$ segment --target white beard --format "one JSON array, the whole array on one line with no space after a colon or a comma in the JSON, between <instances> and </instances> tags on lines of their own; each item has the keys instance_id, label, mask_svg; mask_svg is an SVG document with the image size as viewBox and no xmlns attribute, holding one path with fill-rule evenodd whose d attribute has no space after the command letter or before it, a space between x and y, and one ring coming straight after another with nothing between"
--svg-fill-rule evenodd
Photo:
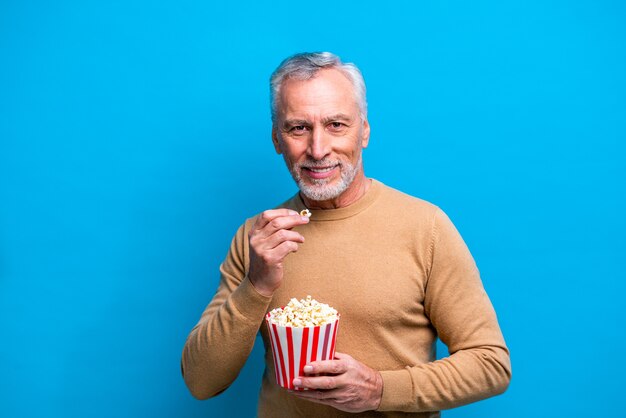
<instances>
[{"instance_id":1,"label":"white beard","mask_svg":"<svg viewBox=\"0 0 626 418\"><path fill-rule=\"evenodd\" d=\"M336 198L346 191L351 184L358 173L362 164L362 153L359 154L359 158L356 165L353 165L348 162L337 161L333 161L327 158L320 160L310 160L300 164L291 164L283 152L283 157L292 176L302 193L309 199L316 201L324 201ZM306 167L310 168L334 166L337 165L340 171L340 180L330 185L332 179L314 179L308 178L306 182L302 179L302 168Z\"/></svg>"}]
</instances>

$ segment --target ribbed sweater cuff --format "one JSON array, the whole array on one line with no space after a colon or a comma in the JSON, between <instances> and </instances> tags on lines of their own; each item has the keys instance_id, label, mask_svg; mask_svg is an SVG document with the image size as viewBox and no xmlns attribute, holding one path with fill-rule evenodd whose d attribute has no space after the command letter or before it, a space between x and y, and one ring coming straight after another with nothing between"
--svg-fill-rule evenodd
<instances>
[{"instance_id":1,"label":"ribbed sweater cuff","mask_svg":"<svg viewBox=\"0 0 626 418\"><path fill-rule=\"evenodd\" d=\"M378 410L381 411L414 411L416 406L412 393L412 379L408 370L404 369L403 370L383 371L380 372L383 380L383 389L382 398Z\"/></svg>"},{"instance_id":2,"label":"ribbed sweater cuff","mask_svg":"<svg viewBox=\"0 0 626 418\"><path fill-rule=\"evenodd\" d=\"M258 322L262 321L264 316L271 301L272 297L265 296L259 293L254 287L247 276L246 276L231 296L231 302L237 311L241 313L247 319L254 322Z\"/></svg>"}]
</instances>

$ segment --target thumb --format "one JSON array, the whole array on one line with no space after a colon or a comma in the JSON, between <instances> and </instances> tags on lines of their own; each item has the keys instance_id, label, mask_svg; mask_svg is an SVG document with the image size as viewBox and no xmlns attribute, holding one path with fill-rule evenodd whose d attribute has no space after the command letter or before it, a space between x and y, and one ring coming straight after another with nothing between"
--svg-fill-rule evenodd
<instances>
[{"instance_id":1,"label":"thumb","mask_svg":"<svg viewBox=\"0 0 626 418\"><path fill-rule=\"evenodd\" d=\"M353 358L349 355L344 353L336 352L335 353L335 359L342 360L352 359Z\"/></svg>"}]
</instances>

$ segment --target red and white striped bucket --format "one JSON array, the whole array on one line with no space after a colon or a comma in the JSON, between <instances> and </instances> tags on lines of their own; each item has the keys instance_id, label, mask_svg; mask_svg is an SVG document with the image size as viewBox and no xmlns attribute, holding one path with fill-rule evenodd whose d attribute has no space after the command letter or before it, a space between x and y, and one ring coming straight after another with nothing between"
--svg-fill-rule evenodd
<instances>
[{"instance_id":1,"label":"red and white striped bucket","mask_svg":"<svg viewBox=\"0 0 626 418\"><path fill-rule=\"evenodd\" d=\"M269 322L269 312L266 316L266 323L268 327L275 369L276 380L279 386L288 389L295 389L293 383L294 378L304 375L303 370L304 366L313 361L334 359L336 339L339 317L333 322L324 325L298 328L299 327L287 327L274 324Z\"/></svg>"}]
</instances>

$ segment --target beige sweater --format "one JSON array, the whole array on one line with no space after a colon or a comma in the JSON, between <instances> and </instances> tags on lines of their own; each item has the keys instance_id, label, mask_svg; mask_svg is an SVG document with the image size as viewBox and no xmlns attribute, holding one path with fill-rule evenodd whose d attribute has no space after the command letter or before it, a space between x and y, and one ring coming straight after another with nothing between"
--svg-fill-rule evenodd
<instances>
[{"instance_id":1,"label":"beige sweater","mask_svg":"<svg viewBox=\"0 0 626 418\"><path fill-rule=\"evenodd\" d=\"M335 348L381 372L383 379L383 395L379 410L363 413L358 416L402 416L437 417L439 410L455 407L501 393L508 385L511 374L509 353L498 325L494 310L484 290L475 264L463 240L445 214L434 205L402 193L373 180L368 192L359 200L348 207L331 210L313 210L310 223L296 228L307 239L297 252L285 258L283 283L271 299L259 294L246 277L249 263L248 234L255 218L248 219L236 233L227 256L221 267L221 280L217 292L190 334L183 350L182 365L185 382L194 396L203 399L219 394L234 381L252 349L255 338L260 329L265 347L265 367L258 409L260 417L285 416L337 417L354 415L294 397L276 384L273 360L263 316L271 309L285 305L293 297L300 299L309 295L336 308L342 315ZM436 361L435 344L437 336L449 347L450 357ZM297 195L279 207L304 210L302 199Z\"/></svg>"}]
</instances>

